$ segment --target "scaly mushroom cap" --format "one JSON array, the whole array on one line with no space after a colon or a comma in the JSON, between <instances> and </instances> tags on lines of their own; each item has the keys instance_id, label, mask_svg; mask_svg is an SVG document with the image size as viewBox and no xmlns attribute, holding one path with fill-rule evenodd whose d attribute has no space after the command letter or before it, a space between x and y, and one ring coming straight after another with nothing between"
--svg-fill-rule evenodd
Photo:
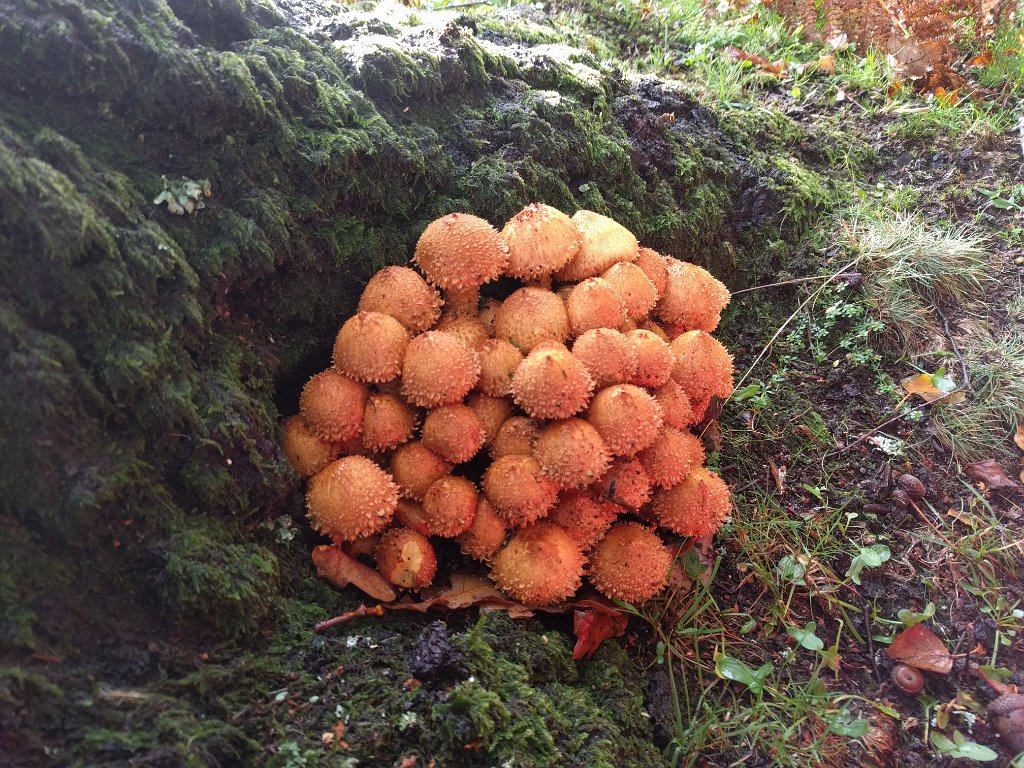
<instances>
[{"instance_id":1,"label":"scaly mushroom cap","mask_svg":"<svg viewBox=\"0 0 1024 768\"><path fill-rule=\"evenodd\" d=\"M429 534L428 530L422 504L416 501L404 498L400 498L395 513L394 518L395 522L405 527L416 531L425 536Z\"/></svg>"},{"instance_id":2,"label":"scaly mushroom cap","mask_svg":"<svg viewBox=\"0 0 1024 768\"><path fill-rule=\"evenodd\" d=\"M490 339L490 335L484 324L477 317L447 315L443 315L433 330L446 332L463 340L469 348L478 351L481 345Z\"/></svg>"},{"instance_id":3,"label":"scaly mushroom cap","mask_svg":"<svg viewBox=\"0 0 1024 768\"><path fill-rule=\"evenodd\" d=\"M283 442L283 451L289 463L299 476L305 478L317 473L340 456L340 444L323 440L315 435L306 425L301 416L295 415L286 419L282 424L284 437Z\"/></svg>"},{"instance_id":4,"label":"scaly mushroom cap","mask_svg":"<svg viewBox=\"0 0 1024 768\"><path fill-rule=\"evenodd\" d=\"M403 497L422 501L427 490L435 481L448 474L452 466L420 442L414 441L401 446L393 454L390 461L390 470L401 491Z\"/></svg>"},{"instance_id":5,"label":"scaly mushroom cap","mask_svg":"<svg viewBox=\"0 0 1024 768\"><path fill-rule=\"evenodd\" d=\"M483 444L485 436L484 426L474 410L467 405L456 403L435 408L428 413L424 421L421 434L421 440L424 445L447 462L455 464L467 461L479 451Z\"/></svg>"},{"instance_id":6,"label":"scaly mushroom cap","mask_svg":"<svg viewBox=\"0 0 1024 768\"><path fill-rule=\"evenodd\" d=\"M665 427L657 440L647 449L639 453L637 457L647 472L653 484L662 488L667 488L675 485L681 481L695 468L700 466L706 457L700 439L687 432Z\"/></svg>"},{"instance_id":7,"label":"scaly mushroom cap","mask_svg":"<svg viewBox=\"0 0 1024 768\"><path fill-rule=\"evenodd\" d=\"M524 358L523 353L511 343L502 339L489 339L480 346L477 350L480 362L480 375L477 386L482 392L495 397L503 397L511 393L511 379L516 369Z\"/></svg>"},{"instance_id":8,"label":"scaly mushroom cap","mask_svg":"<svg viewBox=\"0 0 1024 768\"><path fill-rule=\"evenodd\" d=\"M638 320L644 318L652 310L659 298L659 294L655 286L640 267L634 264L626 262L620 262L613 265L603 272L601 277L610 283L616 290L625 305L626 316L628 320Z\"/></svg>"},{"instance_id":9,"label":"scaly mushroom cap","mask_svg":"<svg viewBox=\"0 0 1024 768\"><path fill-rule=\"evenodd\" d=\"M580 235L580 250L576 257L555 273L555 278L561 282L578 281L599 275L616 262L631 262L636 259L638 247L636 238L622 225L607 217L588 210L579 210L572 217L572 221Z\"/></svg>"},{"instance_id":10,"label":"scaly mushroom cap","mask_svg":"<svg viewBox=\"0 0 1024 768\"><path fill-rule=\"evenodd\" d=\"M661 408L655 399L644 388L626 384L618 384L603 389L594 396L586 415L586 420L594 426L614 456L632 456L650 446L658 439L663 423Z\"/></svg>"},{"instance_id":11,"label":"scaly mushroom cap","mask_svg":"<svg viewBox=\"0 0 1024 768\"><path fill-rule=\"evenodd\" d=\"M494 319L496 312L503 303L493 298L485 299L482 307L478 313L477 318L485 327L489 336L493 336L494 332Z\"/></svg>"},{"instance_id":12,"label":"scaly mushroom cap","mask_svg":"<svg viewBox=\"0 0 1024 768\"><path fill-rule=\"evenodd\" d=\"M429 534L445 537L456 537L469 529L476 513L478 493L474 484L466 478L448 475L439 479L430 486L423 499L423 511Z\"/></svg>"},{"instance_id":13,"label":"scaly mushroom cap","mask_svg":"<svg viewBox=\"0 0 1024 768\"><path fill-rule=\"evenodd\" d=\"M727 400L733 391L733 359L723 345L706 332L699 330L692 330L677 337L670 343L676 360L672 377L678 383L689 398L692 405L716 395Z\"/></svg>"},{"instance_id":14,"label":"scaly mushroom cap","mask_svg":"<svg viewBox=\"0 0 1024 768\"><path fill-rule=\"evenodd\" d=\"M534 455L546 476L555 481L561 489L581 488L593 483L607 470L611 460L609 451L598 432L592 425L581 419L571 418L551 423L543 429L534 447Z\"/></svg>"},{"instance_id":15,"label":"scaly mushroom cap","mask_svg":"<svg viewBox=\"0 0 1024 768\"><path fill-rule=\"evenodd\" d=\"M543 419L556 419L567 418L586 408L593 388L593 381L582 362L576 358L561 344L546 342L531 351L517 369L512 380L512 392L516 403L530 416Z\"/></svg>"},{"instance_id":16,"label":"scaly mushroom cap","mask_svg":"<svg viewBox=\"0 0 1024 768\"><path fill-rule=\"evenodd\" d=\"M452 213L430 223L419 238L413 260L427 275L430 281L443 289L465 290L479 286L501 276L508 263L508 247L494 227L481 218L465 213Z\"/></svg>"},{"instance_id":17,"label":"scaly mushroom cap","mask_svg":"<svg viewBox=\"0 0 1024 768\"><path fill-rule=\"evenodd\" d=\"M667 583L673 556L656 533L637 523L627 522L614 525L591 552L587 576L594 587L607 597L633 603L654 597Z\"/></svg>"},{"instance_id":18,"label":"scaly mushroom cap","mask_svg":"<svg viewBox=\"0 0 1024 768\"><path fill-rule=\"evenodd\" d=\"M492 503L500 517L511 526L521 526L532 522L546 515L557 501L559 486L544 475L539 464L532 456L510 455L495 460L485 472L483 478L483 488L488 500Z\"/></svg>"},{"instance_id":19,"label":"scaly mushroom cap","mask_svg":"<svg viewBox=\"0 0 1024 768\"><path fill-rule=\"evenodd\" d=\"M528 605L549 605L569 597L579 588L585 559L579 548L566 531L551 523L539 522L527 528L517 531L506 546L494 557L490 575L500 589L511 597Z\"/></svg>"},{"instance_id":20,"label":"scaly mushroom cap","mask_svg":"<svg viewBox=\"0 0 1024 768\"><path fill-rule=\"evenodd\" d=\"M529 417L521 416L512 416L503 423L489 446L489 450L492 460L496 460L504 456L516 455L533 456L533 447L540 433L540 428L537 422Z\"/></svg>"},{"instance_id":21,"label":"scaly mushroom cap","mask_svg":"<svg viewBox=\"0 0 1024 768\"><path fill-rule=\"evenodd\" d=\"M654 286L659 298L665 293L668 281L668 269L665 259L662 255L650 248L640 247L634 264L642 270Z\"/></svg>"},{"instance_id":22,"label":"scaly mushroom cap","mask_svg":"<svg viewBox=\"0 0 1024 768\"><path fill-rule=\"evenodd\" d=\"M406 400L416 405L427 408L458 402L474 387L479 375L479 363L476 353L460 338L443 332L429 331L413 339L407 347L402 368L402 393Z\"/></svg>"},{"instance_id":23,"label":"scaly mushroom cap","mask_svg":"<svg viewBox=\"0 0 1024 768\"><path fill-rule=\"evenodd\" d=\"M662 385L654 390L653 394L656 400L662 408L664 423L669 426L678 429L683 429L698 422L693 410L689 399L681 387L675 380L670 378Z\"/></svg>"},{"instance_id":24,"label":"scaly mushroom cap","mask_svg":"<svg viewBox=\"0 0 1024 768\"><path fill-rule=\"evenodd\" d=\"M634 373L629 383L646 387L660 387L670 379L675 360L669 344L652 331L641 329L636 329L625 334L626 339L632 346L637 359L637 365Z\"/></svg>"},{"instance_id":25,"label":"scaly mushroom cap","mask_svg":"<svg viewBox=\"0 0 1024 768\"><path fill-rule=\"evenodd\" d=\"M710 535L719 529L731 512L732 508L728 487L720 477L704 467L694 468L684 480L671 488L656 492L651 503L651 509L660 525L680 535L698 537Z\"/></svg>"},{"instance_id":26,"label":"scaly mushroom cap","mask_svg":"<svg viewBox=\"0 0 1024 768\"><path fill-rule=\"evenodd\" d=\"M572 354L583 362L595 384L595 388L629 381L636 373L638 360L635 346L619 331L609 328L597 328L586 331L576 339L572 348Z\"/></svg>"},{"instance_id":27,"label":"scaly mushroom cap","mask_svg":"<svg viewBox=\"0 0 1024 768\"><path fill-rule=\"evenodd\" d=\"M599 481L593 485L592 489L597 496L636 512L651 499L652 485L649 475L637 458L617 458Z\"/></svg>"},{"instance_id":28,"label":"scaly mushroom cap","mask_svg":"<svg viewBox=\"0 0 1024 768\"><path fill-rule=\"evenodd\" d=\"M649 318L640 323L638 327L641 329L649 331L653 333L667 343L670 343L674 337L669 334L663 327Z\"/></svg>"},{"instance_id":29,"label":"scaly mushroom cap","mask_svg":"<svg viewBox=\"0 0 1024 768\"><path fill-rule=\"evenodd\" d=\"M416 412L396 395L382 393L374 393L369 396L364 411L362 441L363 447L372 452L380 452L394 448L410 439L416 424Z\"/></svg>"},{"instance_id":30,"label":"scaly mushroom cap","mask_svg":"<svg viewBox=\"0 0 1024 768\"><path fill-rule=\"evenodd\" d=\"M507 526L486 496L479 496L475 516L471 526L468 530L459 536L457 540L463 553L477 560L487 562L502 547L507 531Z\"/></svg>"},{"instance_id":31,"label":"scaly mushroom cap","mask_svg":"<svg viewBox=\"0 0 1024 768\"><path fill-rule=\"evenodd\" d=\"M534 280L550 274L564 266L578 254L580 245L579 235L570 218L560 211L541 203L531 203L506 223L500 235L509 247L509 261L505 271L506 275L526 281Z\"/></svg>"},{"instance_id":32,"label":"scaly mushroom cap","mask_svg":"<svg viewBox=\"0 0 1024 768\"><path fill-rule=\"evenodd\" d=\"M508 399L501 397L495 397L478 392L474 392L469 395L466 403L475 413L483 426L484 434L483 447L489 446L502 426L511 416L512 404Z\"/></svg>"},{"instance_id":33,"label":"scaly mushroom cap","mask_svg":"<svg viewBox=\"0 0 1024 768\"><path fill-rule=\"evenodd\" d=\"M383 313L395 318L413 335L421 333L431 327L439 318L442 302L438 292L433 288L412 268L388 265L376 273L367 284L361 296L358 307L359 311L371 311Z\"/></svg>"},{"instance_id":34,"label":"scaly mushroom cap","mask_svg":"<svg viewBox=\"0 0 1024 768\"><path fill-rule=\"evenodd\" d=\"M356 380L367 383L376 383L388 381L398 376L401 371L403 358L410 339L408 331L397 319L384 313L364 311L356 314L345 321L337 335L333 352L333 365L339 372Z\"/></svg>"},{"instance_id":35,"label":"scaly mushroom cap","mask_svg":"<svg viewBox=\"0 0 1024 768\"><path fill-rule=\"evenodd\" d=\"M546 519L565 529L583 552L588 551L609 529L620 513L620 508L613 503L597 498L591 493L587 491L570 490L560 493L558 502Z\"/></svg>"},{"instance_id":36,"label":"scaly mushroom cap","mask_svg":"<svg viewBox=\"0 0 1024 768\"><path fill-rule=\"evenodd\" d=\"M425 536L409 528L391 528L382 535L375 550L377 569L389 582L397 586L408 588L422 588L430 585L436 572L436 556L433 548Z\"/></svg>"},{"instance_id":37,"label":"scaly mushroom cap","mask_svg":"<svg viewBox=\"0 0 1024 768\"><path fill-rule=\"evenodd\" d=\"M543 341L565 342L570 336L569 316L562 298L547 289L527 286L511 294L494 313L493 331L495 338L505 340L526 353Z\"/></svg>"},{"instance_id":38,"label":"scaly mushroom cap","mask_svg":"<svg viewBox=\"0 0 1024 768\"><path fill-rule=\"evenodd\" d=\"M668 284L655 309L655 314L666 322L682 326L687 330L696 329L711 333L717 327L721 312L729 302L730 294L724 285L701 267L674 259L668 262Z\"/></svg>"},{"instance_id":39,"label":"scaly mushroom cap","mask_svg":"<svg viewBox=\"0 0 1024 768\"><path fill-rule=\"evenodd\" d=\"M369 459L359 456L348 456L333 462L311 478L307 490L307 513L313 528L337 541L348 541L379 532L390 523L398 501L398 489L391 476Z\"/></svg>"},{"instance_id":40,"label":"scaly mushroom cap","mask_svg":"<svg viewBox=\"0 0 1024 768\"><path fill-rule=\"evenodd\" d=\"M571 291L565 303L569 318L571 332L575 336L581 336L585 331L595 328L618 328L626 319L625 303L612 283L600 277L593 277L578 283Z\"/></svg>"},{"instance_id":41,"label":"scaly mushroom cap","mask_svg":"<svg viewBox=\"0 0 1024 768\"><path fill-rule=\"evenodd\" d=\"M310 431L322 439L337 442L345 441L360 435L363 427L364 408L369 394L368 387L330 369L314 375L305 385L299 398L299 407L302 417Z\"/></svg>"}]
</instances>

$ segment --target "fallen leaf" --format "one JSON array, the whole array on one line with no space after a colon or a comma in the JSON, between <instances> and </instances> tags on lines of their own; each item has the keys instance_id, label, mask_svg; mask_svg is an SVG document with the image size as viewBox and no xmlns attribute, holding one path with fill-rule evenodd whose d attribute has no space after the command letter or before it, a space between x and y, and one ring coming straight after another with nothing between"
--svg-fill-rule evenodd
<instances>
[{"instance_id":1,"label":"fallen leaf","mask_svg":"<svg viewBox=\"0 0 1024 768\"><path fill-rule=\"evenodd\" d=\"M768 462L769 468L779 495L784 495L785 491L785 482L787 469L785 465L780 467L768 456Z\"/></svg>"},{"instance_id":2,"label":"fallen leaf","mask_svg":"<svg viewBox=\"0 0 1024 768\"><path fill-rule=\"evenodd\" d=\"M1020 489L1020 484L1008 477L1001 466L994 459L988 459L964 466L965 473L974 480L984 483L987 489L994 490L1003 488L1014 489Z\"/></svg>"},{"instance_id":3,"label":"fallen leaf","mask_svg":"<svg viewBox=\"0 0 1024 768\"><path fill-rule=\"evenodd\" d=\"M894 660L923 670L946 674L951 673L953 660L943 641L921 622L895 635L892 643L885 651Z\"/></svg>"},{"instance_id":4,"label":"fallen leaf","mask_svg":"<svg viewBox=\"0 0 1024 768\"><path fill-rule=\"evenodd\" d=\"M968 66L975 67L987 66L992 60L993 54L991 49L987 49L976 55L969 61Z\"/></svg>"},{"instance_id":5,"label":"fallen leaf","mask_svg":"<svg viewBox=\"0 0 1024 768\"><path fill-rule=\"evenodd\" d=\"M773 62L765 57L747 52L733 46L727 46L725 50L731 61L749 62L758 68L762 73L777 77L783 75L788 68L789 62L783 59L778 60Z\"/></svg>"},{"instance_id":6,"label":"fallen leaf","mask_svg":"<svg viewBox=\"0 0 1024 768\"><path fill-rule=\"evenodd\" d=\"M829 54L820 57L817 63L817 70L822 73L830 75L835 73L836 61L834 55Z\"/></svg>"},{"instance_id":7,"label":"fallen leaf","mask_svg":"<svg viewBox=\"0 0 1024 768\"><path fill-rule=\"evenodd\" d=\"M1022 423L1017 426L1014 437L1014 441L1017 446L1024 452L1024 423Z\"/></svg>"},{"instance_id":8,"label":"fallen leaf","mask_svg":"<svg viewBox=\"0 0 1024 768\"><path fill-rule=\"evenodd\" d=\"M890 99L900 93L903 89L903 84L901 80L896 79L888 86L887 91L887 95Z\"/></svg>"},{"instance_id":9,"label":"fallen leaf","mask_svg":"<svg viewBox=\"0 0 1024 768\"><path fill-rule=\"evenodd\" d=\"M945 376L945 370L940 368L935 374L924 373L905 378L900 382L909 395L919 395L925 402L935 403L940 401L944 404L955 404L963 401L967 396L961 391L957 391L955 382Z\"/></svg>"},{"instance_id":10,"label":"fallen leaf","mask_svg":"<svg viewBox=\"0 0 1024 768\"><path fill-rule=\"evenodd\" d=\"M585 658L590 658L605 639L619 636L624 632L629 619L618 610L610 611L603 608L591 607L575 610L573 616L573 628L577 638L572 656L573 660L579 660Z\"/></svg>"},{"instance_id":11,"label":"fallen leaf","mask_svg":"<svg viewBox=\"0 0 1024 768\"><path fill-rule=\"evenodd\" d=\"M937 101L945 106L954 106L959 103L960 99L957 90L947 91L944 87L940 86L934 90L934 95Z\"/></svg>"}]
</instances>

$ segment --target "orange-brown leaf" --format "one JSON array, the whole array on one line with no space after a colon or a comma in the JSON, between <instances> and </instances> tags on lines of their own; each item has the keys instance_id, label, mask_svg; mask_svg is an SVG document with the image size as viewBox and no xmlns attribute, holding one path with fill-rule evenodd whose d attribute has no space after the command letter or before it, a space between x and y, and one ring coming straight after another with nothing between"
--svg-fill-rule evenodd
<instances>
[{"instance_id":1,"label":"orange-brown leaf","mask_svg":"<svg viewBox=\"0 0 1024 768\"><path fill-rule=\"evenodd\" d=\"M994 490L1003 488L1016 489L1020 488L1020 484L1008 477L1002 467L994 459L988 459L964 466L965 473L974 480L984 483L987 489Z\"/></svg>"},{"instance_id":2,"label":"orange-brown leaf","mask_svg":"<svg viewBox=\"0 0 1024 768\"><path fill-rule=\"evenodd\" d=\"M1014 436L1014 441L1017 446L1024 452L1024 421L1017 426Z\"/></svg>"},{"instance_id":3,"label":"orange-brown leaf","mask_svg":"<svg viewBox=\"0 0 1024 768\"><path fill-rule=\"evenodd\" d=\"M593 606L581 608L574 611L573 626L577 639L572 655L573 661L591 657L600 645L604 639L621 635L625 631L628 621L627 617L617 610L611 610L595 602Z\"/></svg>"},{"instance_id":4,"label":"orange-brown leaf","mask_svg":"<svg viewBox=\"0 0 1024 768\"><path fill-rule=\"evenodd\" d=\"M894 660L923 670L946 674L952 670L952 657L942 640L923 624L918 623L896 635L892 643L887 650L887 654Z\"/></svg>"},{"instance_id":5,"label":"orange-brown leaf","mask_svg":"<svg viewBox=\"0 0 1024 768\"><path fill-rule=\"evenodd\" d=\"M760 55L747 52L733 46L728 46L724 49L732 61L749 62L755 66L763 73L773 76L778 77L784 74L789 66L789 62L783 59L778 60L774 62Z\"/></svg>"},{"instance_id":6,"label":"orange-brown leaf","mask_svg":"<svg viewBox=\"0 0 1024 768\"><path fill-rule=\"evenodd\" d=\"M830 54L819 57L816 67L819 72L829 75L834 74L836 67L835 55Z\"/></svg>"}]
</instances>

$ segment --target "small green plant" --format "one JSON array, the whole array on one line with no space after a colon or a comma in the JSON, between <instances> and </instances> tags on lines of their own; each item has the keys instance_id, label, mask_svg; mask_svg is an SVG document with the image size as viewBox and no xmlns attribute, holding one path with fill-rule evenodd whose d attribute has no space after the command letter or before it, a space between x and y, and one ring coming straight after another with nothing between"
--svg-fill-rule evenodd
<instances>
[{"instance_id":1,"label":"small green plant","mask_svg":"<svg viewBox=\"0 0 1024 768\"><path fill-rule=\"evenodd\" d=\"M940 732L935 731L931 733L931 745L939 755L945 756L955 759L962 758L982 762L988 762L998 759L998 753L984 746L968 740L958 731L954 731L952 740Z\"/></svg>"},{"instance_id":2,"label":"small green plant","mask_svg":"<svg viewBox=\"0 0 1024 768\"><path fill-rule=\"evenodd\" d=\"M152 202L157 206L165 202L169 212L175 215L191 214L205 207L204 198L209 198L213 192L209 180L195 180L183 178L170 182L163 176L163 189Z\"/></svg>"},{"instance_id":3,"label":"small green plant","mask_svg":"<svg viewBox=\"0 0 1024 768\"><path fill-rule=\"evenodd\" d=\"M993 208L1010 211L1016 213L1024 213L1024 184L1015 184L1007 190L979 188L977 192L988 200L985 208Z\"/></svg>"},{"instance_id":4,"label":"small green plant","mask_svg":"<svg viewBox=\"0 0 1024 768\"><path fill-rule=\"evenodd\" d=\"M891 552L889 547L883 544L875 544L865 547L861 547L852 560L846 575L853 583L860 585L860 575L865 568L878 568L891 558Z\"/></svg>"}]
</instances>

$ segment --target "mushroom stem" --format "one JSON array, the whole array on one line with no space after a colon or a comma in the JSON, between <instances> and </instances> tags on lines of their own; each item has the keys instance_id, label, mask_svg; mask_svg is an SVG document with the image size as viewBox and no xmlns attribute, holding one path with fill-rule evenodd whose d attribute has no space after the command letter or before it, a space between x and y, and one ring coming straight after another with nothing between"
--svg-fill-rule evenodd
<instances>
[{"instance_id":1,"label":"mushroom stem","mask_svg":"<svg viewBox=\"0 0 1024 768\"><path fill-rule=\"evenodd\" d=\"M318 577L323 578L340 588L344 588L350 584L358 588L368 595L382 602L391 602L397 599L397 595L385 578L373 569L361 564L345 553L336 545L319 545L312 551L312 561L317 570Z\"/></svg>"},{"instance_id":2,"label":"mushroom stem","mask_svg":"<svg viewBox=\"0 0 1024 768\"><path fill-rule=\"evenodd\" d=\"M476 318L479 309L480 289L478 284L464 289L450 288L444 291L444 314L450 316Z\"/></svg>"},{"instance_id":3,"label":"mushroom stem","mask_svg":"<svg viewBox=\"0 0 1024 768\"><path fill-rule=\"evenodd\" d=\"M550 273L546 274L540 275L527 283L526 286L546 290L551 290L552 286L552 277Z\"/></svg>"}]
</instances>

